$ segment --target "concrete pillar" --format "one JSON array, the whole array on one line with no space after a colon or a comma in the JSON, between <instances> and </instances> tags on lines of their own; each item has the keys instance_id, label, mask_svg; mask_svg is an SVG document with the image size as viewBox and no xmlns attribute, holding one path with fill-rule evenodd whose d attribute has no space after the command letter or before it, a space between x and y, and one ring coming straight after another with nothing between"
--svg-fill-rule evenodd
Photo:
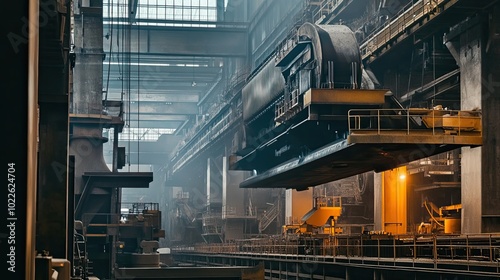
<instances>
[{"instance_id":1,"label":"concrete pillar","mask_svg":"<svg viewBox=\"0 0 500 280\"><path fill-rule=\"evenodd\" d=\"M377 231L382 231L383 229L383 198L382 177L382 173L377 173L373 172L374 180L374 230Z\"/></svg>"},{"instance_id":2,"label":"concrete pillar","mask_svg":"<svg viewBox=\"0 0 500 280\"><path fill-rule=\"evenodd\" d=\"M462 225L461 230L463 234L496 232L500 230L500 210L498 206L500 202L500 173L497 169L500 163L500 149L496 140L500 138L500 126L497 121L500 116L500 96L498 92L500 71L497 66L500 61L500 39L496 30L500 27L500 20L499 5L497 4L490 9L490 17L472 19L462 22L457 30L461 30L461 32L450 31L445 37L445 42L457 61L460 71L461 102L460 106L462 110L480 109L482 113L483 147L468 147L462 148L462 167L461 171L462 189Z\"/></svg>"},{"instance_id":3,"label":"concrete pillar","mask_svg":"<svg viewBox=\"0 0 500 280\"><path fill-rule=\"evenodd\" d=\"M249 172L244 171L228 170L228 159L224 155L222 165L222 219L225 220L224 227L225 241L240 239L244 238L244 236L246 229L246 218L251 215L253 216L257 214L248 207L248 201L245 200L245 190L239 187L239 185L245 178Z\"/></svg>"},{"instance_id":4,"label":"concrete pillar","mask_svg":"<svg viewBox=\"0 0 500 280\"><path fill-rule=\"evenodd\" d=\"M461 110L468 110L476 108L481 109L481 85L483 50L481 32L481 24L474 27L460 36L459 64L461 73L460 75L461 85ZM475 148L465 147L462 150L462 167L461 171L462 189L462 203L463 207L462 216L462 233L477 233L481 232L481 196L482 190L481 171L482 167L481 152L481 147Z\"/></svg>"},{"instance_id":5,"label":"concrete pillar","mask_svg":"<svg viewBox=\"0 0 500 280\"><path fill-rule=\"evenodd\" d=\"M500 69L497 67L500 62L500 4L496 4L490 11L489 26L485 49L484 60L484 73L482 76L482 101L483 121L482 126L483 130L482 165L482 232L492 233L500 231L500 198L500 172L497 170L500 165L500 146L498 142L500 138L500 125L498 121L500 117Z\"/></svg>"},{"instance_id":6,"label":"concrete pillar","mask_svg":"<svg viewBox=\"0 0 500 280\"><path fill-rule=\"evenodd\" d=\"M74 49L75 55L75 66L73 72L74 79L73 86L73 113L78 114L102 114L103 66L103 28L102 24L103 18L102 11L102 7L98 6L91 7L82 7L79 12L75 11L74 30L75 45Z\"/></svg>"},{"instance_id":7,"label":"concrete pillar","mask_svg":"<svg viewBox=\"0 0 500 280\"><path fill-rule=\"evenodd\" d=\"M83 174L90 171L101 172L110 172L103 155L103 142L107 141L102 135L103 120L100 119L102 112L102 62L103 58L102 1L92 1L89 6L84 5L80 6L74 5L74 41L75 64L73 71L72 113L77 115L70 122L70 154L75 157L75 193L78 202L81 197L86 185ZM82 219L82 213L109 213L112 208L111 201L111 196L117 193L103 188L94 188L91 193L93 197L77 204L76 219Z\"/></svg>"}]
</instances>

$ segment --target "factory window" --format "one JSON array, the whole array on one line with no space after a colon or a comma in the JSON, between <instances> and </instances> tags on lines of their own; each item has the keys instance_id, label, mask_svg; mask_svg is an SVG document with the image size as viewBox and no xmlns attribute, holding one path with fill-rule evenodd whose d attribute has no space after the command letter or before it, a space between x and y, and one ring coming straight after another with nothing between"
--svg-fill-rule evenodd
<instances>
[{"instance_id":1,"label":"factory window","mask_svg":"<svg viewBox=\"0 0 500 280\"><path fill-rule=\"evenodd\" d=\"M157 141L160 136L164 134L171 134L175 132L175 129L155 128L135 128L125 127L119 135L119 141ZM113 133L109 133L106 131L104 131L104 135L109 138L110 142L114 141L113 140Z\"/></svg>"},{"instance_id":2,"label":"factory window","mask_svg":"<svg viewBox=\"0 0 500 280\"><path fill-rule=\"evenodd\" d=\"M141 14L140 18L158 20L170 20L193 21L217 21L217 14L216 1L209 1L205 0L197 1L186 0L180 1L181 0L176 1L172 4L164 0L149 0L149 2L143 0L139 2L138 8L139 10L144 9L147 7L150 11L145 15ZM165 10L165 15L168 14L173 15L169 17L165 16L159 18L159 14L156 10ZM155 10L154 13L150 10Z\"/></svg>"},{"instance_id":3,"label":"factory window","mask_svg":"<svg viewBox=\"0 0 500 280\"><path fill-rule=\"evenodd\" d=\"M201 21L213 22L217 21L217 0L139 0L137 6L136 20L135 24L146 25L171 26L209 27L214 27L216 25L188 23L174 23L171 21L188 21L192 22ZM121 21L117 19L128 17L128 5L126 1L122 0L105 0L103 4L103 15L105 24L112 21L116 23Z\"/></svg>"}]
</instances>

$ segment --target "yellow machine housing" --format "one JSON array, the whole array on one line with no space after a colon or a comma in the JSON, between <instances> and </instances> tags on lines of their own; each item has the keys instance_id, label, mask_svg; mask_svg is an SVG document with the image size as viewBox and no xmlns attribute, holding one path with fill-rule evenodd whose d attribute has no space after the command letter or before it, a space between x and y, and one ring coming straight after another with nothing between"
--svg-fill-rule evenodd
<instances>
[{"instance_id":1,"label":"yellow machine housing","mask_svg":"<svg viewBox=\"0 0 500 280\"><path fill-rule=\"evenodd\" d=\"M306 234L310 235L315 234L327 234L331 235L341 233L341 229L335 229L335 222L341 214L342 210L341 201L341 196L322 196L313 198L313 208L302 217L302 224L291 224L283 226L283 233L285 236ZM331 223L327 224L330 219Z\"/></svg>"}]
</instances>

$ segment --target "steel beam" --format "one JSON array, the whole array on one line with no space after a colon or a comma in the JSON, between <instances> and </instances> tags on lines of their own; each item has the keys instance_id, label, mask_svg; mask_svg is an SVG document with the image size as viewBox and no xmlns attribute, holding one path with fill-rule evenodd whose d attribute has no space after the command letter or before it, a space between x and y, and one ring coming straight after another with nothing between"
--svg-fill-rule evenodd
<instances>
[{"instance_id":1,"label":"steel beam","mask_svg":"<svg viewBox=\"0 0 500 280\"><path fill-rule=\"evenodd\" d=\"M177 91L182 90L182 91L189 90L196 90L199 92L204 92L209 89L209 86L216 82L215 76L213 79L206 79L186 77L182 79L171 80L163 79L164 80L156 79L146 79L140 78L140 81L138 83L137 78L129 81L129 86L127 86L127 83L122 81L118 79L111 80L107 86L109 91L124 91L137 92L139 89L139 92L148 92L151 90L155 90L168 89Z\"/></svg>"},{"instance_id":2,"label":"steel beam","mask_svg":"<svg viewBox=\"0 0 500 280\"><path fill-rule=\"evenodd\" d=\"M178 121L174 121L152 120L142 120L142 116L139 121L135 120L131 120L128 124L128 127L133 128L154 128L169 129L173 129L177 130L184 122Z\"/></svg>"},{"instance_id":3,"label":"steel beam","mask_svg":"<svg viewBox=\"0 0 500 280\"><path fill-rule=\"evenodd\" d=\"M109 39L104 41L104 50L117 53L124 51L119 49L119 44L114 43L110 49L110 42L117 42L121 39L120 43L130 45L130 54L153 54L176 55L198 56L221 57L245 57L247 54L247 45L248 37L246 28L220 27L214 23L213 27L184 27L162 26L140 25L127 25L123 24L110 26L109 24L104 24L104 30L109 30L114 29ZM122 37L118 38L119 35L123 36L121 30L125 30L130 36L124 39Z\"/></svg>"},{"instance_id":4,"label":"steel beam","mask_svg":"<svg viewBox=\"0 0 500 280\"><path fill-rule=\"evenodd\" d=\"M141 101L139 102L133 102L125 105L126 111L131 112L138 112L142 119L142 114L162 114L185 115L192 115L198 113L198 107L196 103L191 103L187 102L183 103L179 102L178 103L166 102L163 103L159 102L145 102Z\"/></svg>"},{"instance_id":5,"label":"steel beam","mask_svg":"<svg viewBox=\"0 0 500 280\"><path fill-rule=\"evenodd\" d=\"M378 144L376 143L385 144L420 144L424 145L429 144L429 145L440 144L446 145L446 144L470 146L480 146L483 144L481 132L474 133L462 132L461 135L445 134L438 134L440 133L433 134L433 130L411 131L409 134L407 130L382 131L384 132L379 133L375 130L370 132L366 131L360 133L354 132L348 136L348 143L369 144Z\"/></svg>"},{"instance_id":6,"label":"steel beam","mask_svg":"<svg viewBox=\"0 0 500 280\"><path fill-rule=\"evenodd\" d=\"M139 118L137 112L132 111L130 112L125 114L124 120L127 121L136 121L138 120L142 122L151 121L163 121L167 122L174 121L184 121L188 119L189 117L188 115L180 114L174 115L176 114L163 114L165 113L147 114L141 113Z\"/></svg>"},{"instance_id":7,"label":"steel beam","mask_svg":"<svg viewBox=\"0 0 500 280\"><path fill-rule=\"evenodd\" d=\"M304 107L314 104L351 104L374 105L379 105L384 104L385 99L385 95L389 90L385 89L379 90L353 89L309 89L304 95Z\"/></svg>"},{"instance_id":8,"label":"steel beam","mask_svg":"<svg viewBox=\"0 0 500 280\"><path fill-rule=\"evenodd\" d=\"M199 95L195 93L186 93L182 92L174 93L163 93L158 91L148 92L146 93L132 93L128 99L133 102L176 102L187 103L192 102L197 103L199 100ZM117 92L108 92L108 100L121 100L121 93Z\"/></svg>"},{"instance_id":9,"label":"steel beam","mask_svg":"<svg viewBox=\"0 0 500 280\"><path fill-rule=\"evenodd\" d=\"M146 57L137 57L137 55L131 59L134 63L130 67L130 72L132 76L138 73L147 76L158 74L183 74L181 75L191 74L194 72L197 74L210 74L219 73L221 68L218 66L211 66L203 65L204 62L190 60L184 56L182 61L169 62L167 58L162 57L148 63L144 61ZM109 61L104 61L103 66L103 73L105 78L109 69L109 73L120 73L121 69L124 66L117 63L113 63L109 65ZM139 58L139 66L135 61ZM190 64L195 64L198 66L193 66Z\"/></svg>"},{"instance_id":10,"label":"steel beam","mask_svg":"<svg viewBox=\"0 0 500 280\"><path fill-rule=\"evenodd\" d=\"M415 35L425 29L430 30L436 28L444 23L448 26L452 26L454 21L460 21L460 17L464 19L468 16L472 16L479 11L485 10L489 7L497 2L496 0L419 0L414 2L407 10L400 14L389 23L382 26L373 33L360 45L362 60L369 63L374 62L377 58L386 53L397 45L409 38L418 39Z\"/></svg>"},{"instance_id":11,"label":"steel beam","mask_svg":"<svg viewBox=\"0 0 500 280\"><path fill-rule=\"evenodd\" d=\"M139 118L137 117L137 113L131 113L128 117L126 113L124 117L128 127L133 128L153 128L178 129L188 120L188 115L178 115L156 114L141 114Z\"/></svg>"}]
</instances>

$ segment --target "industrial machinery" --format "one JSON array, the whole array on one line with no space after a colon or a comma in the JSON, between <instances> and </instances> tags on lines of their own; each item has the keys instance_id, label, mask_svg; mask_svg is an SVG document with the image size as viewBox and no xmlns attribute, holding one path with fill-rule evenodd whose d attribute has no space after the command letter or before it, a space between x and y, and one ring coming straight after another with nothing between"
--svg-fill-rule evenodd
<instances>
[{"instance_id":1,"label":"industrial machinery","mask_svg":"<svg viewBox=\"0 0 500 280\"><path fill-rule=\"evenodd\" d=\"M72 100L70 115L70 153L74 161L74 178L71 178L74 189L74 218L78 226L75 228L74 261L73 277L85 279L89 276L97 277L101 279L113 279L116 268L125 267L148 266L159 267L158 240L165 235L161 227L161 214L157 203L135 203L125 204L121 198L122 188L148 188L153 178L153 172L119 172L125 164L125 148L118 146L118 138L125 125L123 100L108 100L103 95L103 74L102 63L104 55L103 46L103 2L96 2L83 2L73 6L75 40L72 50L73 67ZM110 165L104 161L103 146L109 139L103 136L103 129L113 130L113 157ZM127 213L121 213L122 208L128 209Z\"/></svg>"},{"instance_id":2,"label":"industrial machinery","mask_svg":"<svg viewBox=\"0 0 500 280\"><path fill-rule=\"evenodd\" d=\"M75 221L73 268L73 277L84 279L93 275L103 275L102 269L109 266L116 267L160 267L160 254L156 251L159 247L159 238L164 237L164 232L161 228L161 213L158 209L158 203L130 203L122 205L128 207L126 212L119 214L89 214L83 215L83 221ZM101 250L97 245L101 245L108 249ZM109 244L109 240L114 240L113 244ZM110 250L111 254L106 252Z\"/></svg>"},{"instance_id":3,"label":"industrial machinery","mask_svg":"<svg viewBox=\"0 0 500 280\"><path fill-rule=\"evenodd\" d=\"M243 90L243 117L245 122L246 146L233 155L231 169L253 171L255 175L240 183L241 188L290 188L300 190L370 171L379 172L392 169L414 160L427 157L461 147L481 145L481 113L472 111L452 111L439 108L404 108L389 90L376 87L377 81L371 71L362 66L359 48L354 33L345 25L318 25L305 22L290 38L284 41L275 55L252 75Z\"/></svg>"},{"instance_id":4,"label":"industrial machinery","mask_svg":"<svg viewBox=\"0 0 500 280\"><path fill-rule=\"evenodd\" d=\"M316 200L313 209L303 217L302 223L286 224L282 231L289 241L293 235L301 253L310 254L305 248L322 248L350 246L353 236L359 235L363 244L401 244L405 241L394 236L407 233L405 163L440 154L464 146L477 146L482 144L480 111L455 111L439 106L431 108L405 108L389 90L377 87L378 81L369 69L364 69L355 36L348 27L341 25L321 25L305 23L279 46L277 53L251 75L242 92L246 146L233 155L231 165L232 170L253 170L253 175L239 184L243 188L285 188L300 191L371 171L379 172L388 171L382 177L383 193L379 204L395 206L385 209L382 219L387 231L373 232L365 228L353 235L335 230L335 222L340 215L341 205L330 207L321 200ZM441 224L447 219L449 226L456 221L449 210L457 210L451 206L438 211L439 217L430 216ZM328 219L334 223L329 226L324 226ZM412 252L400 252L402 256Z\"/></svg>"},{"instance_id":5,"label":"industrial machinery","mask_svg":"<svg viewBox=\"0 0 500 280\"><path fill-rule=\"evenodd\" d=\"M423 222L419 225L418 229L418 233L421 234L439 233L452 234L460 233L460 227L461 217L460 217L462 206L461 204L457 204L438 207L433 203L429 201L425 200L423 203L425 208L430 216L428 223Z\"/></svg>"},{"instance_id":6,"label":"industrial machinery","mask_svg":"<svg viewBox=\"0 0 500 280\"><path fill-rule=\"evenodd\" d=\"M302 223L298 224L283 225L283 234L285 238L299 238L302 236L325 236L327 237L342 232L340 228L336 228L336 222L341 215L342 209L341 197L337 196L335 197L315 197L313 203L313 208L302 217Z\"/></svg>"},{"instance_id":7,"label":"industrial machinery","mask_svg":"<svg viewBox=\"0 0 500 280\"><path fill-rule=\"evenodd\" d=\"M238 160L233 168L255 170L259 173L299 155L305 155L327 144L345 138L348 132L347 114L350 108L380 108L384 103L387 90L381 89L375 90L366 73L362 68L360 56L355 37L348 27L340 25L319 26L307 23L302 26L293 37L283 43L280 51L252 75L243 90L243 116L246 127L247 146L237 153ZM303 141L305 135L309 135L307 141Z\"/></svg>"}]
</instances>

